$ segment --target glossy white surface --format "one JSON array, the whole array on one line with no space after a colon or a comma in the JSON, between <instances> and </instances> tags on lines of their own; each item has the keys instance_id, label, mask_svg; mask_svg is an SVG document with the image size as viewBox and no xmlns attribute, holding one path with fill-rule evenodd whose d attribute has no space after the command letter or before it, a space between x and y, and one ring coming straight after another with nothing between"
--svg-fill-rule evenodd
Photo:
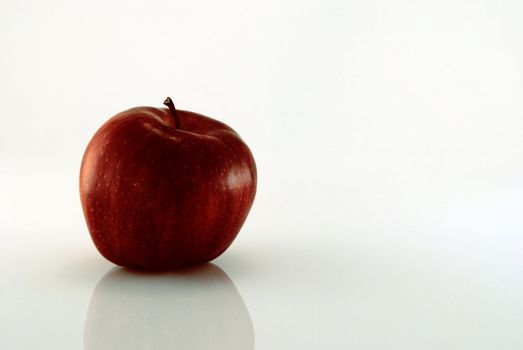
<instances>
[{"instance_id":1,"label":"glossy white surface","mask_svg":"<svg viewBox=\"0 0 523 350\"><path fill-rule=\"evenodd\" d=\"M372 349L471 349L523 349L523 82L522 3L518 1L390 2L378 1L266 1L255 4L243 1L7 2L0 4L0 183L0 349ZM216 117L235 128L252 148L259 170L259 192L250 216L234 245L212 265L180 273L146 275L115 268L97 253L88 236L78 197L78 172L82 154L91 135L109 116L135 105L160 105L168 94L179 107Z\"/></svg>"}]
</instances>

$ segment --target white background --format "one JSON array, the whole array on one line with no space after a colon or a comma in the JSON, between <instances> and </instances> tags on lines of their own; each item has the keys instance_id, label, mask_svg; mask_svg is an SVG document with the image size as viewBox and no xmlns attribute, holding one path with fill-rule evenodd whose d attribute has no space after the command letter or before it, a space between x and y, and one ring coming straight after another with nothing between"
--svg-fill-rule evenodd
<instances>
[{"instance_id":1,"label":"white background","mask_svg":"<svg viewBox=\"0 0 523 350\"><path fill-rule=\"evenodd\" d=\"M0 2L0 349L86 349L95 348L149 349L162 348L201 349L237 348L280 349L523 349L523 3L519 1L160 1L4 1ZM105 120L120 111L138 105L160 106L168 94L178 107L218 118L236 129L253 150L259 173L258 194L249 218L232 247L212 265L183 276L147 276L112 269L112 265L99 255L89 239L77 192L80 160L90 137Z\"/></svg>"}]
</instances>

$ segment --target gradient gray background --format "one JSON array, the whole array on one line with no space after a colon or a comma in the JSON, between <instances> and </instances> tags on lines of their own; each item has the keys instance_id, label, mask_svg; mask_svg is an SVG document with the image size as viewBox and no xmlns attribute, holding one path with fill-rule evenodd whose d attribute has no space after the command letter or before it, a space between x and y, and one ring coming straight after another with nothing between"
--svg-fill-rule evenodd
<instances>
[{"instance_id":1,"label":"gradient gray background","mask_svg":"<svg viewBox=\"0 0 523 350\"><path fill-rule=\"evenodd\" d=\"M257 349L518 349L523 347L523 45L523 2L517 1L63 1L0 1L0 320L0 349L83 349L88 306L96 284L112 266L99 255L90 241L79 203L78 176L81 158L89 138L106 119L122 110L139 105L160 106L168 94L179 108L195 111L222 120L236 129L253 150L259 170L259 190L253 209L236 242L217 262L236 287L251 317ZM155 348L153 336L144 348ZM149 282L161 292L162 283ZM198 337L198 327L188 337Z\"/></svg>"}]
</instances>

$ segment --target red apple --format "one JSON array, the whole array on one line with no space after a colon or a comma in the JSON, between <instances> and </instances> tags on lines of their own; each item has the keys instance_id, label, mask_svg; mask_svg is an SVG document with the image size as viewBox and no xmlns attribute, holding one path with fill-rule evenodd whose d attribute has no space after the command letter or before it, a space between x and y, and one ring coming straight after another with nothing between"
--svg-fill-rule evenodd
<instances>
[{"instance_id":1,"label":"red apple","mask_svg":"<svg viewBox=\"0 0 523 350\"><path fill-rule=\"evenodd\" d=\"M196 113L176 109L168 97L164 103L170 108L138 107L119 113L106 122L95 134L87 147L82 162L80 174L80 193L83 210L93 242L103 256L117 265L147 269L170 269L207 262L219 256L228 248L237 235L248 214L255 196L257 176L255 163L250 150L235 131L223 123Z\"/></svg>"}]
</instances>

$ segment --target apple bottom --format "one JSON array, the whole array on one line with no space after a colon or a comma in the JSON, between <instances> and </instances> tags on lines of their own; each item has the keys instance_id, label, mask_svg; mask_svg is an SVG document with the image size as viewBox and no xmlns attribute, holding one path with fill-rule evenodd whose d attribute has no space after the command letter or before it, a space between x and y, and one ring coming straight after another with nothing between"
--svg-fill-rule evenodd
<instances>
[{"instance_id":1,"label":"apple bottom","mask_svg":"<svg viewBox=\"0 0 523 350\"><path fill-rule=\"evenodd\" d=\"M136 269L159 270L177 269L188 266L206 263L213 260L222 254L232 243L236 237L246 217L230 221L232 216L222 217L229 220L211 220L210 216L202 213L195 222L187 221L182 224L163 211L162 215L165 219L158 218L155 224L152 213L144 211L136 211L134 217L130 219L124 215L120 218L116 215L110 216L113 220L101 223L90 228L91 237L98 251L108 260L118 265ZM191 217L191 207L187 206L182 216ZM100 223L99 219L90 221ZM234 214L234 208L229 211ZM216 221L222 221L221 225ZM109 226L112 230L105 227Z\"/></svg>"}]
</instances>

